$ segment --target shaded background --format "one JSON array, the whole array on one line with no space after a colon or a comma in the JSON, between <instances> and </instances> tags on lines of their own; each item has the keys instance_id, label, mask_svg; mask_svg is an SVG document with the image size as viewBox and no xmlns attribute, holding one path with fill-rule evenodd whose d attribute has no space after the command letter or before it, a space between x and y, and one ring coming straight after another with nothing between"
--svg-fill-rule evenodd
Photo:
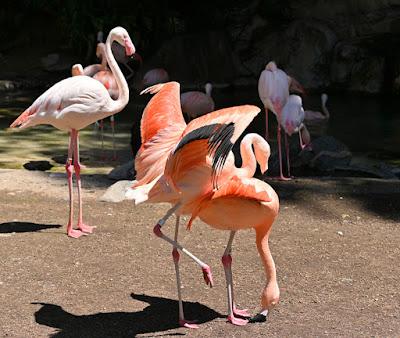
<instances>
[{"instance_id":1,"label":"shaded background","mask_svg":"<svg viewBox=\"0 0 400 338\"><path fill-rule=\"evenodd\" d=\"M0 89L40 90L69 75L71 65L77 62L87 65L95 62L96 33L102 29L106 35L113 26L122 25L129 31L133 41L144 61L141 68L132 60L130 64L136 71L135 77L130 80L131 98L129 107L118 115L119 119L134 125L134 134L138 136L138 124L140 113L148 99L137 95L143 74L151 68L164 67L172 79L181 82L184 91L193 88L202 89L205 82L210 81L214 86L213 94L217 108L247 103L261 105L257 91L257 80L268 61L275 60L279 67L298 80L308 90L303 100L305 109L320 110L319 94L326 91L329 95L328 107L332 115L326 132L345 144L353 152L397 163L400 156L399 112L400 64L400 0L360 0L342 1L306 0L203 1L199 2L183 1L63 1L25 0L21 1L6 1L0 10ZM264 117L260 115L253 123L253 131L264 133ZM13 105L19 98L11 95L5 105Z\"/></svg>"}]
</instances>

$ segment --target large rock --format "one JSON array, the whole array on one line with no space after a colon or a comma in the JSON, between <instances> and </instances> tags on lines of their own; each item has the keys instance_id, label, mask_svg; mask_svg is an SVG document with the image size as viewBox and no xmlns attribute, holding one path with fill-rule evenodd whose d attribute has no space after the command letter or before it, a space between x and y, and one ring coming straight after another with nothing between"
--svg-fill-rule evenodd
<instances>
[{"instance_id":1,"label":"large rock","mask_svg":"<svg viewBox=\"0 0 400 338\"><path fill-rule=\"evenodd\" d=\"M131 160L126 163L115 168L108 174L108 178L115 180L133 180L134 176L135 176L134 165L133 160Z\"/></svg>"},{"instance_id":2,"label":"large rock","mask_svg":"<svg viewBox=\"0 0 400 338\"><path fill-rule=\"evenodd\" d=\"M128 188L132 185L132 181L128 180L120 180L109 187L106 191L99 199L100 201L117 203L122 201L125 200L125 193Z\"/></svg>"}]
</instances>

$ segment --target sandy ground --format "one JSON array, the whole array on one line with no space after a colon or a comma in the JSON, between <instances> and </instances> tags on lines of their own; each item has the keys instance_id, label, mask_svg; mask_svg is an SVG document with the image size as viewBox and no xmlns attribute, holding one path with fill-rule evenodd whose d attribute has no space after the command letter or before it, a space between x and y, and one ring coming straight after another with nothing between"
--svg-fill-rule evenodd
<instances>
[{"instance_id":1,"label":"sandy ground","mask_svg":"<svg viewBox=\"0 0 400 338\"><path fill-rule=\"evenodd\" d=\"M399 291L400 263L400 184L396 182L352 178L329 180L300 179L282 183L272 182L281 199L281 213L273 228L270 245L276 261L282 301L270 314L267 322L238 327L226 323L226 296L224 275L220 260L229 234L212 229L197 220L191 231L181 230L180 241L210 265L213 270L215 287L211 289L204 284L201 270L184 256L181 265L186 315L187 319L198 319L201 327L197 330L178 328L175 278L170 246L153 235L152 227L167 209L168 205L144 205L136 208L128 201L116 204L106 203L96 200L110 183L103 175L84 176L86 222L98 226L94 234L75 240L64 235L68 209L66 183L62 174L29 172L22 170L0 170L0 337L143 337L185 335L192 337L367 337L400 337L400 296ZM233 268L237 303L255 313L259 310L259 298L265 279L256 249L254 231L242 231L234 241ZM165 227L167 233L172 233L173 219Z\"/></svg>"}]
</instances>

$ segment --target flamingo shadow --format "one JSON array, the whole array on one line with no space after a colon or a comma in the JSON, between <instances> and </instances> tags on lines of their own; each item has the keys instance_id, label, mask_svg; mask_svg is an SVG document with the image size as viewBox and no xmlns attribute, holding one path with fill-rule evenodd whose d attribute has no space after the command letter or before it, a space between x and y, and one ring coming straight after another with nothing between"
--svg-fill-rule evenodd
<instances>
[{"instance_id":1,"label":"flamingo shadow","mask_svg":"<svg viewBox=\"0 0 400 338\"><path fill-rule=\"evenodd\" d=\"M6 222L4 223L0 223L0 233L13 233L13 232L17 233L32 232L39 231L52 228L59 228L62 226L58 224L43 224L27 222Z\"/></svg>"},{"instance_id":2,"label":"flamingo shadow","mask_svg":"<svg viewBox=\"0 0 400 338\"><path fill-rule=\"evenodd\" d=\"M43 306L34 314L36 323L58 329L56 333L51 335L51 337L63 338L70 337L132 337L138 334L153 333L179 328L178 319L178 302L175 300L164 298L145 295L130 294L133 299L148 303L149 305L141 311L135 312L120 312L98 313L86 315L75 315L66 311L59 305L44 303L33 303ZM217 318L224 318L221 314L197 302L184 302L185 313L185 317L189 318L196 318L198 323L201 324ZM180 332L173 332L166 335L185 335Z\"/></svg>"}]
</instances>

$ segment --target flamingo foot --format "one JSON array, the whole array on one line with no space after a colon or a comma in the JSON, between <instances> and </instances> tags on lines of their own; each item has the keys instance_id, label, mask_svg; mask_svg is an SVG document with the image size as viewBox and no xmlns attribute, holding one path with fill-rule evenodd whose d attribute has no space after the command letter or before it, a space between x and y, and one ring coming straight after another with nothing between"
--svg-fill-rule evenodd
<instances>
[{"instance_id":1,"label":"flamingo foot","mask_svg":"<svg viewBox=\"0 0 400 338\"><path fill-rule=\"evenodd\" d=\"M71 227L71 229L67 231L67 235L72 238L78 238L82 236L82 235L86 235L86 233L82 232L83 231L76 229L72 229Z\"/></svg>"},{"instance_id":2,"label":"flamingo foot","mask_svg":"<svg viewBox=\"0 0 400 338\"><path fill-rule=\"evenodd\" d=\"M210 285L208 286L213 287L214 284L213 281L212 273L210 268L207 264L206 266L202 267L203 275L203 277L207 285Z\"/></svg>"},{"instance_id":3,"label":"flamingo foot","mask_svg":"<svg viewBox=\"0 0 400 338\"><path fill-rule=\"evenodd\" d=\"M196 321L188 321L184 319L180 319L179 321L179 325L182 327L184 327L192 329L197 329L200 327L196 324Z\"/></svg>"},{"instance_id":4,"label":"flamingo foot","mask_svg":"<svg viewBox=\"0 0 400 338\"><path fill-rule=\"evenodd\" d=\"M248 322L248 320L234 317L234 315L229 315L227 318L228 322L229 322L235 325L239 326L243 326L247 324Z\"/></svg>"},{"instance_id":5,"label":"flamingo foot","mask_svg":"<svg viewBox=\"0 0 400 338\"><path fill-rule=\"evenodd\" d=\"M92 233L93 233L93 229L97 227L95 226L91 226L87 225L82 222L78 222L78 229L79 229L83 232L87 234Z\"/></svg>"},{"instance_id":6,"label":"flamingo foot","mask_svg":"<svg viewBox=\"0 0 400 338\"><path fill-rule=\"evenodd\" d=\"M233 307L233 312L235 316L237 316L249 318L251 317L251 315L248 311L248 309L237 309L235 305Z\"/></svg>"}]
</instances>

